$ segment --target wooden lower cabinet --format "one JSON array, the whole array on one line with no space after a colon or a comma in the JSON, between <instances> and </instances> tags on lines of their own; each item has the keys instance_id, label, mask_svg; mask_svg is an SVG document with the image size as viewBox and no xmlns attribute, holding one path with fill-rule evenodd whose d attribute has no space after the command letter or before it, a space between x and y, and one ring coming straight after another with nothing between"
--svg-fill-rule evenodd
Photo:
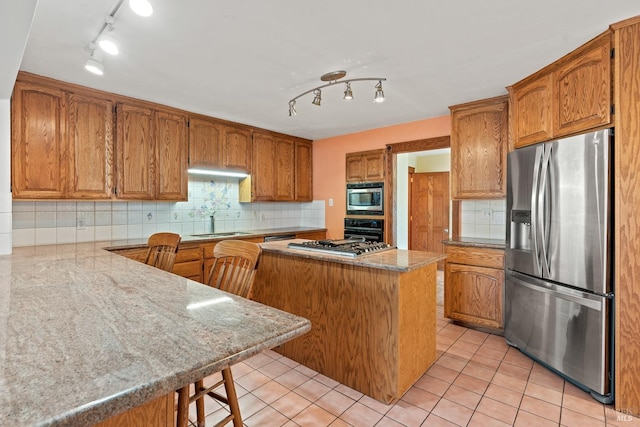
<instances>
[{"instance_id":1,"label":"wooden lower cabinet","mask_svg":"<svg viewBox=\"0 0 640 427\"><path fill-rule=\"evenodd\" d=\"M310 231L308 232L304 232L296 233L296 238L300 239L317 240L321 240L326 239L326 231Z\"/></svg>"},{"instance_id":2,"label":"wooden lower cabinet","mask_svg":"<svg viewBox=\"0 0 640 427\"><path fill-rule=\"evenodd\" d=\"M447 258L445 264L445 273L444 298L445 302L444 311L445 317L465 323L464 325L482 327L502 331L503 325L504 265L504 250L500 249L456 246L446 246L445 251Z\"/></svg>"},{"instance_id":3,"label":"wooden lower cabinet","mask_svg":"<svg viewBox=\"0 0 640 427\"><path fill-rule=\"evenodd\" d=\"M175 397L175 391L122 413L113 416L97 424L96 427L123 427L134 426L157 427L171 427L175 426L175 417L174 413Z\"/></svg>"}]
</instances>

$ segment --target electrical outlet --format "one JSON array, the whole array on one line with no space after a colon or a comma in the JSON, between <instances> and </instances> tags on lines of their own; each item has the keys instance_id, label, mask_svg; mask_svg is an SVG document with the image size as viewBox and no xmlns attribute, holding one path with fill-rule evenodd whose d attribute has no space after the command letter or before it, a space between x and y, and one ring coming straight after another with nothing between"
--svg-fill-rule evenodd
<instances>
[{"instance_id":1,"label":"electrical outlet","mask_svg":"<svg viewBox=\"0 0 640 427\"><path fill-rule=\"evenodd\" d=\"M84 218L78 218L77 221L77 230L85 230L86 228L86 222Z\"/></svg>"},{"instance_id":2,"label":"electrical outlet","mask_svg":"<svg viewBox=\"0 0 640 427\"><path fill-rule=\"evenodd\" d=\"M334 204L334 200L331 198L329 198L328 200L328 204L331 208Z\"/></svg>"},{"instance_id":3,"label":"electrical outlet","mask_svg":"<svg viewBox=\"0 0 640 427\"><path fill-rule=\"evenodd\" d=\"M483 217L486 218L492 218L493 214L493 213L492 209L485 209L481 212L483 212Z\"/></svg>"}]
</instances>

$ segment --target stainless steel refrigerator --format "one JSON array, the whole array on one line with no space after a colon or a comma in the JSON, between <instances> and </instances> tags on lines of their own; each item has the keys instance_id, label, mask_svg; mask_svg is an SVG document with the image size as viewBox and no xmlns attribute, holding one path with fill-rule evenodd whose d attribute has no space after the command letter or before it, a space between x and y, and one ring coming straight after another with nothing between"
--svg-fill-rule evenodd
<instances>
[{"instance_id":1,"label":"stainless steel refrigerator","mask_svg":"<svg viewBox=\"0 0 640 427\"><path fill-rule=\"evenodd\" d=\"M614 293L612 278L612 162L613 128L591 133L517 149L508 154L507 191L507 229L505 303L505 336L507 343L560 374L602 402L613 402L612 324Z\"/></svg>"}]
</instances>

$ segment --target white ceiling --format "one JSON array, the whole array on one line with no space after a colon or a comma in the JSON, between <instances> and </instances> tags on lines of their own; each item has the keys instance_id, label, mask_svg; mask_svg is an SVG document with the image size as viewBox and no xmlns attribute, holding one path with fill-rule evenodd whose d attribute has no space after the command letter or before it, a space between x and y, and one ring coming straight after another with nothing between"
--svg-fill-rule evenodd
<instances>
[{"instance_id":1,"label":"white ceiling","mask_svg":"<svg viewBox=\"0 0 640 427\"><path fill-rule=\"evenodd\" d=\"M505 88L606 30L609 24L640 14L638 0L542 0L532 1L500 0L403 0L327 0L320 2L285 0L151 0L155 13L147 19L135 15L125 3L116 16L115 35L121 43L119 57L104 56L105 76L99 77L86 72L83 67L88 55L85 48L117 1L113 0L39 0L20 69L66 81L314 140L448 114L447 106L506 93ZM374 82L353 82L354 101L342 101L343 84L323 90L322 107L311 106L312 94L298 100L296 117L288 117L288 100L319 84L322 73L343 69L347 71L347 78L384 77L385 103L373 104ZM0 31L3 45L9 41L3 26ZM6 11L11 1L5 0L0 7Z\"/></svg>"}]
</instances>

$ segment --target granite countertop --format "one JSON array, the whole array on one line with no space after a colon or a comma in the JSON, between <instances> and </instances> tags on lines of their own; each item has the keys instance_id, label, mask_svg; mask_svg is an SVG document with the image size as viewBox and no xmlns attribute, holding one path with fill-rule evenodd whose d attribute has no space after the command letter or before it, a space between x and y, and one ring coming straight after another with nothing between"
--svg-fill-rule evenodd
<instances>
[{"instance_id":1,"label":"granite countertop","mask_svg":"<svg viewBox=\"0 0 640 427\"><path fill-rule=\"evenodd\" d=\"M456 239L448 239L441 241L445 245L462 246L475 247L479 247L499 249L505 249L505 240L501 239L492 239L478 238L464 237L460 237Z\"/></svg>"},{"instance_id":2,"label":"granite countertop","mask_svg":"<svg viewBox=\"0 0 640 427\"><path fill-rule=\"evenodd\" d=\"M215 237L207 233L191 235L182 235L181 244L190 243L204 243L208 241L216 241L237 238L252 238L270 236L275 236L313 231L326 231L326 228L310 227L283 227L285 228L267 229L261 229L245 230L237 232L228 232L229 233L239 233L237 234L226 234L227 232L220 232L220 235ZM131 249L138 248L147 247L147 239L134 239L114 240L107 243L105 248L109 250ZM227 235L222 235L224 233Z\"/></svg>"},{"instance_id":3,"label":"granite countertop","mask_svg":"<svg viewBox=\"0 0 640 427\"><path fill-rule=\"evenodd\" d=\"M13 254L0 256L0 426L61 425L90 425L156 398L264 350L281 344L310 330L310 322L300 317L226 293L103 250L101 243L76 244L14 248Z\"/></svg>"},{"instance_id":4,"label":"granite countertop","mask_svg":"<svg viewBox=\"0 0 640 427\"><path fill-rule=\"evenodd\" d=\"M402 250L394 249L351 257L308 251L287 247L289 242L304 242L304 239L294 239L296 240L266 242L260 244L264 252L268 252L310 259L320 260L384 270L391 270L405 272L416 270L446 258L447 255L430 252Z\"/></svg>"}]
</instances>

